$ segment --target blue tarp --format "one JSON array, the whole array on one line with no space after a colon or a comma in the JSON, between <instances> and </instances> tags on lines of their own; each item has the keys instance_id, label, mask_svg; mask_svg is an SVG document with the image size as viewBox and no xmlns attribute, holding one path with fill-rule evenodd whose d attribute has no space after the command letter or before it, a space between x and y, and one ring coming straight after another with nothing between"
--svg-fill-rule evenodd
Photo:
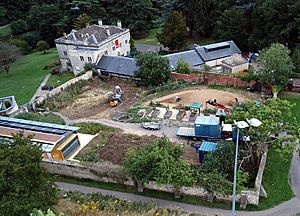
<instances>
[{"instance_id":1,"label":"blue tarp","mask_svg":"<svg viewBox=\"0 0 300 216\"><path fill-rule=\"evenodd\" d=\"M202 163L205 153L206 155L209 152L215 151L217 147L217 143L209 142L207 141L203 141L198 151L199 155L199 162Z\"/></svg>"}]
</instances>

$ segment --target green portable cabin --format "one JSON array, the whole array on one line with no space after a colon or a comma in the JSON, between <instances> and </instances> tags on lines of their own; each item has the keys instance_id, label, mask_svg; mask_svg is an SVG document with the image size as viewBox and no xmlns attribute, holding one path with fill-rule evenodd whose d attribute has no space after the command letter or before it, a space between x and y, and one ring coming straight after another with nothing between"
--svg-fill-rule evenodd
<instances>
[{"instance_id":1,"label":"green portable cabin","mask_svg":"<svg viewBox=\"0 0 300 216\"><path fill-rule=\"evenodd\" d=\"M202 116L197 116L195 123L195 136L198 137L219 138L221 137L221 129L219 117L213 116L208 116L200 115Z\"/></svg>"},{"instance_id":2,"label":"green portable cabin","mask_svg":"<svg viewBox=\"0 0 300 216\"><path fill-rule=\"evenodd\" d=\"M193 104L192 102L191 108L191 112L194 113L198 113L199 112L200 114L200 110L202 106L202 104L200 103L194 102Z\"/></svg>"}]
</instances>

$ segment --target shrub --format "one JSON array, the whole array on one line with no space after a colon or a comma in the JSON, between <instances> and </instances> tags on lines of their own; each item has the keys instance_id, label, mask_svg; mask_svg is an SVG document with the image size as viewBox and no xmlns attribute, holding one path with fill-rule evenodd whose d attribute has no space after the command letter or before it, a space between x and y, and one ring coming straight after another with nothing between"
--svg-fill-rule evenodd
<instances>
[{"instance_id":1,"label":"shrub","mask_svg":"<svg viewBox=\"0 0 300 216\"><path fill-rule=\"evenodd\" d=\"M36 32L30 32L23 34L20 38L20 39L25 41L31 48L31 49L35 48L36 45L39 39L38 33Z\"/></svg>"},{"instance_id":2,"label":"shrub","mask_svg":"<svg viewBox=\"0 0 300 216\"><path fill-rule=\"evenodd\" d=\"M43 51L44 54L46 54L46 50L48 50L50 46L49 45L46 41L41 40L37 42L36 47L38 51Z\"/></svg>"},{"instance_id":3,"label":"shrub","mask_svg":"<svg viewBox=\"0 0 300 216\"><path fill-rule=\"evenodd\" d=\"M13 21L10 25L11 30L13 35L15 35L23 33L28 31L28 26L26 22L24 20L20 19L19 20Z\"/></svg>"},{"instance_id":4,"label":"shrub","mask_svg":"<svg viewBox=\"0 0 300 216\"><path fill-rule=\"evenodd\" d=\"M178 62L176 70L177 73L185 74L189 74L191 73L189 65L182 59L181 58Z\"/></svg>"},{"instance_id":5,"label":"shrub","mask_svg":"<svg viewBox=\"0 0 300 216\"><path fill-rule=\"evenodd\" d=\"M26 43L26 41L19 39L13 39L9 41L11 42L10 43L14 45L20 49L23 54L28 54L31 50L32 52L32 48Z\"/></svg>"},{"instance_id":6,"label":"shrub","mask_svg":"<svg viewBox=\"0 0 300 216\"><path fill-rule=\"evenodd\" d=\"M29 112L25 113L21 113L14 117L16 118L28 120L44 122L58 124L65 124L64 120L58 116L51 113L44 114Z\"/></svg>"},{"instance_id":7,"label":"shrub","mask_svg":"<svg viewBox=\"0 0 300 216\"><path fill-rule=\"evenodd\" d=\"M95 135L96 134L100 131L104 131L113 129L113 128L106 126L102 124L96 123L75 123L77 124L73 124L73 126L80 127L80 128L79 132L82 133Z\"/></svg>"},{"instance_id":8,"label":"shrub","mask_svg":"<svg viewBox=\"0 0 300 216\"><path fill-rule=\"evenodd\" d=\"M85 63L84 68L85 72L86 71L92 70L93 66L93 65L90 61L89 63Z\"/></svg>"}]
</instances>

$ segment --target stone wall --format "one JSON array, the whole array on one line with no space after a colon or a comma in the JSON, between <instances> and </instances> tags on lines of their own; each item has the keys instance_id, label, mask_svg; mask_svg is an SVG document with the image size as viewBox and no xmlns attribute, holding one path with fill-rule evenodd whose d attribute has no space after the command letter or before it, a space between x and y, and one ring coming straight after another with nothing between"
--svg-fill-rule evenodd
<instances>
[{"instance_id":1,"label":"stone wall","mask_svg":"<svg viewBox=\"0 0 300 216\"><path fill-rule=\"evenodd\" d=\"M172 71L171 76L172 78L177 79L184 80L188 82L196 82L205 83L209 85L213 85L228 86L238 88L246 88L253 85L255 82L254 80L250 81L244 81L237 77L236 77L229 75L220 74L208 73L204 76L203 74L180 74Z\"/></svg>"}]
</instances>

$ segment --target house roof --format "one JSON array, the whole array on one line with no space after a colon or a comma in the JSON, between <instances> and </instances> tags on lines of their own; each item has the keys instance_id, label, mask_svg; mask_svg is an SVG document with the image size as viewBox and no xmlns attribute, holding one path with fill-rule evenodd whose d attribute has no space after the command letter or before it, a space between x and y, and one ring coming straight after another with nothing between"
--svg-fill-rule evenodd
<instances>
[{"instance_id":1,"label":"house roof","mask_svg":"<svg viewBox=\"0 0 300 216\"><path fill-rule=\"evenodd\" d=\"M164 57L168 58L170 65L171 69L176 69L178 61L181 59L185 61L190 67L195 67L203 64L206 62L230 56L234 54L239 54L242 52L241 51L233 41L226 41L224 42L216 43L202 46L195 44L192 45L191 50L176 53L165 55Z\"/></svg>"},{"instance_id":2,"label":"house roof","mask_svg":"<svg viewBox=\"0 0 300 216\"><path fill-rule=\"evenodd\" d=\"M97 63L95 67L97 69L99 69L108 72L122 75L129 76L134 76L136 71L138 70L137 66L136 65L136 59L126 57L118 56L112 56L104 55Z\"/></svg>"},{"instance_id":3,"label":"house roof","mask_svg":"<svg viewBox=\"0 0 300 216\"><path fill-rule=\"evenodd\" d=\"M232 67L243 64L248 63L248 61L244 58L238 54L233 54L233 55L226 59L222 61L222 63L228 65Z\"/></svg>"},{"instance_id":4,"label":"house roof","mask_svg":"<svg viewBox=\"0 0 300 216\"><path fill-rule=\"evenodd\" d=\"M199 115L201 116L197 116L196 119L195 124L200 125L219 125L220 121L218 117L214 116L209 116Z\"/></svg>"},{"instance_id":5,"label":"house roof","mask_svg":"<svg viewBox=\"0 0 300 216\"><path fill-rule=\"evenodd\" d=\"M111 38L120 33L122 33L128 30L129 29L125 29L115 26L111 26L101 25L103 26L96 25L92 25L86 27L79 30L77 30L73 29L70 33L55 40L56 43L66 43L77 44L84 43L90 45L97 45L109 38ZM110 35L107 34L107 30L109 30L110 34Z\"/></svg>"},{"instance_id":6,"label":"house roof","mask_svg":"<svg viewBox=\"0 0 300 216\"><path fill-rule=\"evenodd\" d=\"M181 58L185 62L191 67L199 66L200 65L204 64L204 62L197 52L194 50L191 50L187 51L176 53L171 54L163 56L166 57L169 61L170 66L172 69L176 69L177 67L178 62Z\"/></svg>"},{"instance_id":7,"label":"house roof","mask_svg":"<svg viewBox=\"0 0 300 216\"><path fill-rule=\"evenodd\" d=\"M208 45L202 46L201 46L194 48L201 57L205 62L209 61L226 57L230 56L237 53L241 53L241 51L233 41L226 41L224 42L216 43Z\"/></svg>"}]
</instances>

